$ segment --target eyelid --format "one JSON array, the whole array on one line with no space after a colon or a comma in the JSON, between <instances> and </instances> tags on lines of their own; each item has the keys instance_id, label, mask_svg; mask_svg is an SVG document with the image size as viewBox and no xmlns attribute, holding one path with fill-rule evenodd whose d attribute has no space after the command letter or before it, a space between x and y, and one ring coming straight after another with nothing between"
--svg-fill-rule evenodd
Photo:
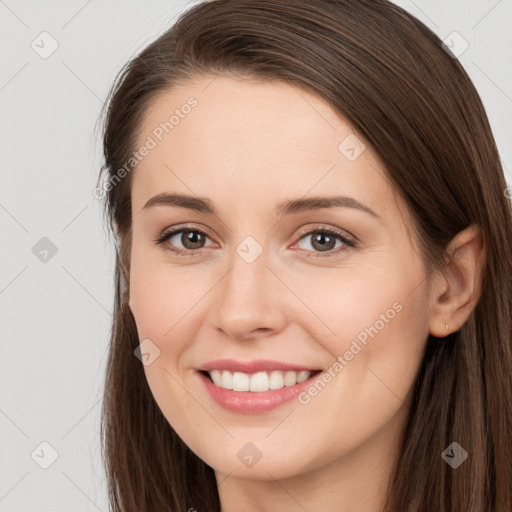
<instances>
[{"instance_id":1,"label":"eyelid","mask_svg":"<svg viewBox=\"0 0 512 512\"><path fill-rule=\"evenodd\" d=\"M335 227L330 227L323 224L314 224L302 229L300 229L296 236L300 239L305 235L309 234L313 231L329 232L346 239L355 245L355 244L359 243L359 239L351 233L343 229Z\"/></svg>"},{"instance_id":2,"label":"eyelid","mask_svg":"<svg viewBox=\"0 0 512 512\"><path fill-rule=\"evenodd\" d=\"M192 231L197 231L202 233L206 235L211 239L210 230L204 226L195 224L196 225L182 224L184 225L178 224L178 225L167 228L163 230L161 234L157 236L157 238L152 241L157 241L167 237L172 234L174 235L178 232L187 230Z\"/></svg>"}]
</instances>

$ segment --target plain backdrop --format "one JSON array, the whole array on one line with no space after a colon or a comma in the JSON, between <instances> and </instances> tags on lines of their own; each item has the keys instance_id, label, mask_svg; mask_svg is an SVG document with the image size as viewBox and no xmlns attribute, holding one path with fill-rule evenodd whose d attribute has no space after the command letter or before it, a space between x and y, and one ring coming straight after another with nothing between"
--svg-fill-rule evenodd
<instances>
[{"instance_id":1,"label":"plain backdrop","mask_svg":"<svg viewBox=\"0 0 512 512\"><path fill-rule=\"evenodd\" d=\"M181 1L74 0L70 1L0 0L0 158L0 313L0 512L65 512L108 511L104 473L100 457L99 414L113 299L113 250L105 235L100 202L92 195L101 162L101 147L94 131L100 108L114 77L123 64L167 28L192 3ZM479 91L485 105L509 180L512 166L512 0L417 0L396 2L424 22L443 39L457 34L454 45L469 45L459 58Z\"/></svg>"}]
</instances>

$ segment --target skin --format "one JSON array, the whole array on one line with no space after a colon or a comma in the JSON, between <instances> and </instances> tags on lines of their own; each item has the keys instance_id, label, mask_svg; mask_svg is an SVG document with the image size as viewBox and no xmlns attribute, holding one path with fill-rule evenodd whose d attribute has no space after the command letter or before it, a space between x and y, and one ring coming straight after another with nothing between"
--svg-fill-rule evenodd
<instances>
[{"instance_id":1,"label":"skin","mask_svg":"<svg viewBox=\"0 0 512 512\"><path fill-rule=\"evenodd\" d=\"M220 76L196 78L192 83L165 91L151 104L142 120L138 148L157 126L192 96L199 102L135 168L132 185L133 236L130 267L130 305L141 341L148 338L161 353L145 370L149 386L163 414L185 443L215 470L223 512L284 510L289 511L318 510L351 512L381 512L410 403L411 392L429 332L441 338L464 325L479 296L482 247L478 229L471 227L456 236L449 248L457 258L445 275L435 275L429 289L417 243L408 233L413 225L406 205L396 199L379 160L370 145L352 162L337 147L354 130L320 98L286 84ZM395 302L402 307L385 325L322 390L305 405L293 400L270 412L250 416L222 409L206 393L195 369L206 362L225 357L241 360L274 359L328 371L337 356L345 354L358 334L375 323ZM308 211L277 217L276 204L289 199L331 195L335 193L353 197L377 213L379 218L354 208L340 207ZM206 214L179 207L162 205L142 209L150 198L164 192L186 194L210 199L219 215ZM206 232L202 254L191 256L175 255L166 248L194 249L179 233L160 246L152 241L171 227L184 225ZM357 247L346 246L340 239L328 246L330 257L314 244L314 236L301 233L331 227L357 237ZM264 251L249 264L235 250L250 235ZM249 441L263 454L253 467L245 467L236 454Z\"/></svg>"}]
</instances>

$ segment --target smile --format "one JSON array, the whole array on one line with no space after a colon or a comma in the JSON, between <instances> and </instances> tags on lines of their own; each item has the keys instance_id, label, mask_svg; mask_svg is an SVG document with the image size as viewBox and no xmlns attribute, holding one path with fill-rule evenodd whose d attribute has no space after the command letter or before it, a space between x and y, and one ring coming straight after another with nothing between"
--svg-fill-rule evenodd
<instances>
[{"instance_id":1,"label":"smile","mask_svg":"<svg viewBox=\"0 0 512 512\"><path fill-rule=\"evenodd\" d=\"M266 361L240 362L229 360L219 360L205 365L197 369L197 373L207 394L215 404L229 411L245 414L261 414L272 410L290 401L310 386L313 380L321 371L275 361Z\"/></svg>"},{"instance_id":2,"label":"smile","mask_svg":"<svg viewBox=\"0 0 512 512\"><path fill-rule=\"evenodd\" d=\"M271 371L261 371L256 373L250 374L242 372L233 372L226 370L211 370L206 373L217 387L238 392L250 391L251 392L266 392L270 390L278 390L287 387L293 386L308 379L314 372L309 370L296 372L296 371L277 370Z\"/></svg>"}]
</instances>

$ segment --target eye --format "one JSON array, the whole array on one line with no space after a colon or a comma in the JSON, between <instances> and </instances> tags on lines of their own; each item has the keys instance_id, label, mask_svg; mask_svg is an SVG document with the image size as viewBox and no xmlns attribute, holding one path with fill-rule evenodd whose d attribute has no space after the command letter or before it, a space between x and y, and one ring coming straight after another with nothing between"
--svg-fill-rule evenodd
<instances>
[{"instance_id":1,"label":"eye","mask_svg":"<svg viewBox=\"0 0 512 512\"><path fill-rule=\"evenodd\" d=\"M346 233L332 228L319 227L310 230L299 235L301 240L311 237L311 245L312 249L306 249L307 252L313 253L314 257L324 257L333 256L346 251L348 247L355 247L356 243L355 239ZM165 249L170 251L176 254L193 256L202 254L205 241L209 236L201 230L190 227L181 227L164 233L152 242L161 245L165 245ZM338 239L341 243L341 248L334 250ZM176 247L176 243L181 243L184 248Z\"/></svg>"},{"instance_id":2,"label":"eye","mask_svg":"<svg viewBox=\"0 0 512 512\"><path fill-rule=\"evenodd\" d=\"M341 252L345 252L348 247L355 247L356 243L355 239L346 233L332 228L328 228L318 227L320 228L311 229L305 233L300 235L300 241L310 238L310 245L313 249L305 249L309 252L312 252L314 257L328 257L337 255ZM337 240L341 241L341 249L338 245L338 250L333 250L336 246Z\"/></svg>"},{"instance_id":3,"label":"eye","mask_svg":"<svg viewBox=\"0 0 512 512\"><path fill-rule=\"evenodd\" d=\"M208 236L201 230L194 228L182 228L173 230L169 232L165 232L158 238L153 241L157 244L165 245L163 243L170 242L164 247L168 250L177 254L184 255L198 255L202 253L203 244ZM176 247L176 242L183 244L184 248ZM178 240L172 241L175 237Z\"/></svg>"}]
</instances>

